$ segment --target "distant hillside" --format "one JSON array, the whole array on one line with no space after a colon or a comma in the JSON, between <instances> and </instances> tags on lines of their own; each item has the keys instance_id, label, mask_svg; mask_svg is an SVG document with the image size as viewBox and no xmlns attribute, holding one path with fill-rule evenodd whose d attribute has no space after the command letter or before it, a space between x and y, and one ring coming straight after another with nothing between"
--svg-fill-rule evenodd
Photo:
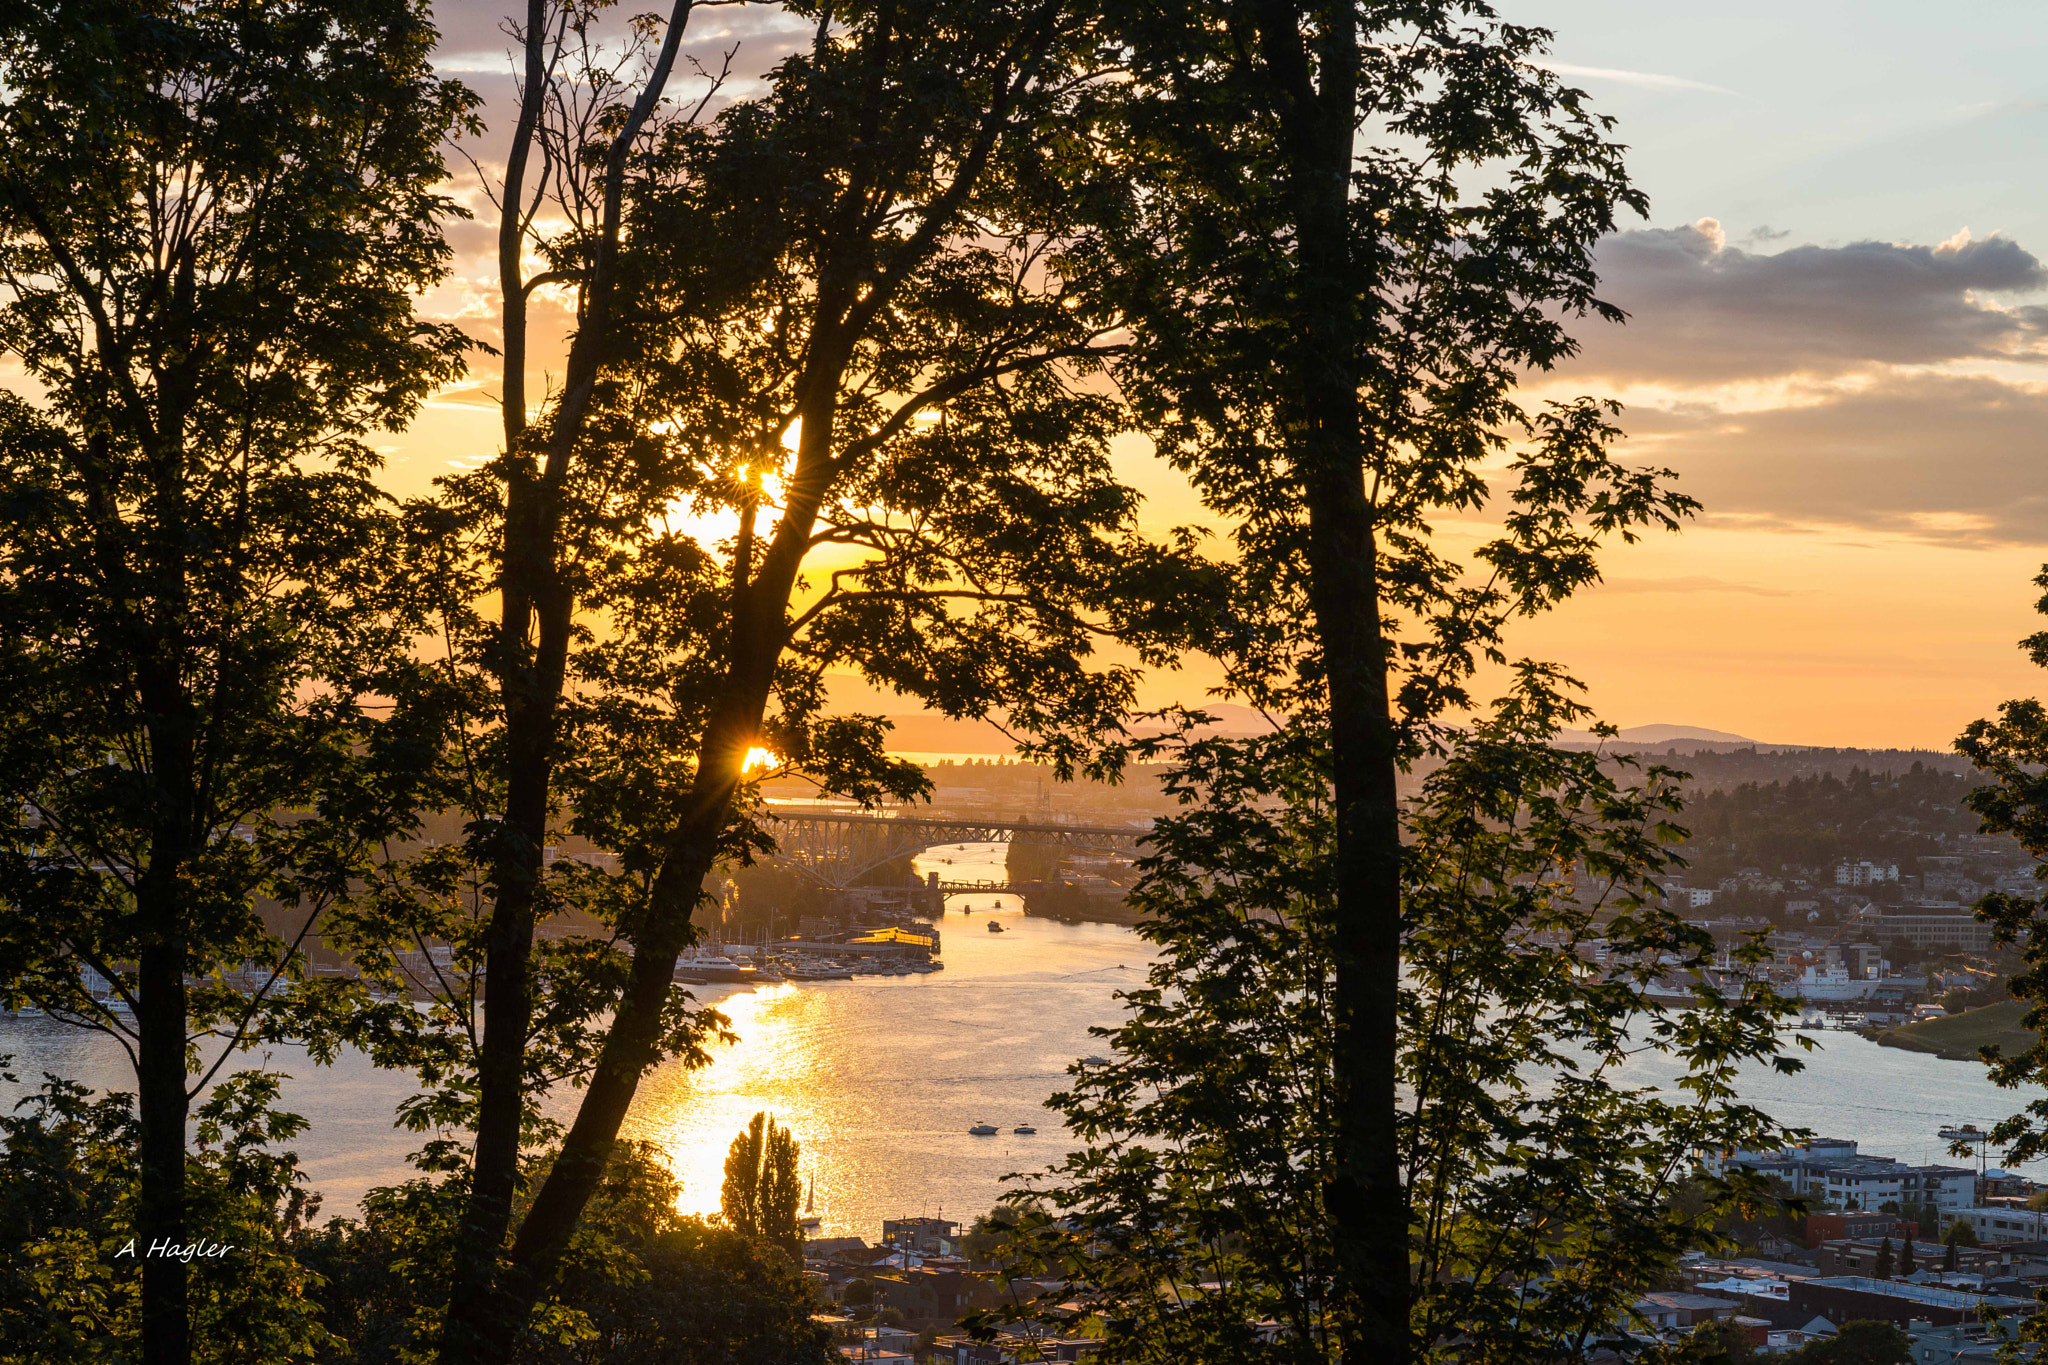
<instances>
[{"instance_id":1,"label":"distant hillside","mask_svg":"<svg viewBox=\"0 0 2048 1365\"><path fill-rule=\"evenodd\" d=\"M1997 1044L2008 1057L2035 1045L2036 1035L2019 1023L2029 1008L2027 1002L2008 1000L1945 1018L1928 1020L1876 1033L1873 1037L1882 1045L1923 1052L1955 1060L1976 1060L1981 1046Z\"/></svg>"},{"instance_id":2,"label":"distant hillside","mask_svg":"<svg viewBox=\"0 0 2048 1365\"><path fill-rule=\"evenodd\" d=\"M1685 740L1700 740L1712 742L1728 742L1755 746L1758 742L1743 736L1699 727L1668 724L1647 725L1621 728L1618 736L1623 742L1651 744Z\"/></svg>"},{"instance_id":3,"label":"distant hillside","mask_svg":"<svg viewBox=\"0 0 2048 1365\"><path fill-rule=\"evenodd\" d=\"M1918 750L1740 746L1681 743L1630 749L1639 755L1656 757L1690 775L1686 787L1698 792L1728 790L1744 784L1787 783L1830 776L1844 781L1853 772L1902 776L1918 770L1967 779L1966 786L1982 780L1970 764L1954 752Z\"/></svg>"}]
</instances>

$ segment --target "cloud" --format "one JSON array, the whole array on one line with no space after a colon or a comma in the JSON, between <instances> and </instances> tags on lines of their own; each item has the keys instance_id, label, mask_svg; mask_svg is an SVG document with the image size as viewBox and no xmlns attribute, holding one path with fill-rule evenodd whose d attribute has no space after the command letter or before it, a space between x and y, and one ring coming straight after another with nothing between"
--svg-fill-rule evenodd
<instances>
[{"instance_id":1,"label":"cloud","mask_svg":"<svg viewBox=\"0 0 2048 1365\"><path fill-rule=\"evenodd\" d=\"M1709 520L1783 530L1841 528L1884 533L1961 548L2048 543L2048 394L1986 377L1922 374L1894 375L1875 387L1817 392L1798 405L1744 414L1645 408L1627 413L1626 425L1637 435L1629 459L1672 466L1682 475L1678 486L1704 503Z\"/></svg>"},{"instance_id":2,"label":"cloud","mask_svg":"<svg viewBox=\"0 0 2048 1365\"><path fill-rule=\"evenodd\" d=\"M1625 417L1631 462L1675 468L1681 489L1702 502L1707 522L1789 532L1862 533L1954 547L2048 545L2048 312L2028 295L2048 289L2048 266L2015 240L1964 231L1933 245L1865 241L1765 250L1761 231L1738 246L1713 218L1686 226L1616 234L1599 247L1604 294L1632 314L1626 327L1585 328L1586 351L1558 377L1580 391L1639 391ZM1613 591L1742 591L1711 579L1614 584Z\"/></svg>"},{"instance_id":3,"label":"cloud","mask_svg":"<svg viewBox=\"0 0 2048 1365\"><path fill-rule=\"evenodd\" d=\"M1532 61L1530 65L1564 76L1606 80L1649 88L1694 90L1733 95L1739 93L1721 86L1676 76L1612 68L1585 66L1542 59Z\"/></svg>"},{"instance_id":4,"label":"cloud","mask_svg":"<svg viewBox=\"0 0 2048 1365\"><path fill-rule=\"evenodd\" d=\"M1607 593L1640 594L1666 594L1727 593L1767 597L1787 597L1800 595L1807 590L1743 583L1705 575L1690 575L1661 578L1617 579L1603 580L1598 590Z\"/></svg>"},{"instance_id":5,"label":"cloud","mask_svg":"<svg viewBox=\"0 0 2048 1365\"><path fill-rule=\"evenodd\" d=\"M1973 239L1966 230L1938 246L1863 241L1841 246L1803 245L1768 254L1729 245L1719 223L1705 218L1689 226L1618 233L1599 248L1603 295L1632 315L1626 327L1584 326L1585 351L1570 372L1615 381L1697 386L1789 376L1837 376L1879 365L1922 365L1964 360L2048 358L2048 308L2025 304L2003 305L1986 297L2048 288L2048 267L2017 243L2000 235Z\"/></svg>"}]
</instances>

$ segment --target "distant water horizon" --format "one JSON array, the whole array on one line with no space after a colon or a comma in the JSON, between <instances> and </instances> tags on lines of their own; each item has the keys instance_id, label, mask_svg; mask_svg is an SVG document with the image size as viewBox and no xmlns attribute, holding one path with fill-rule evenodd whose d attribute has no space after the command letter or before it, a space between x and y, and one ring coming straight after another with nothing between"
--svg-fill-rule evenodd
<instances>
[{"instance_id":1,"label":"distant water horizon","mask_svg":"<svg viewBox=\"0 0 2048 1365\"><path fill-rule=\"evenodd\" d=\"M924 1215L966 1222L989 1209L1005 1190L1004 1175L1052 1166L1073 1144L1045 1099L1068 1084L1075 1059L1109 1050L1089 1029L1117 1024L1123 1009L1115 994L1143 983L1153 949L1128 927L1026 916L1016 895L981 893L951 897L940 924L945 971L922 976L693 988L698 998L727 1012L739 1037L700 1072L669 1062L644 1080L622 1134L658 1145L681 1184L680 1209L715 1214L726 1148L756 1111L770 1111L801 1143L800 1173L814 1193L821 1235L878 1238L882 1218ZM1997 1089L1978 1064L1885 1048L1851 1033L1828 1033L1799 1075L1785 1077L1762 1065L1744 1070L1739 1093L1781 1122L1860 1142L1866 1154L1957 1164L1936 1132L1947 1123L1991 1124L2020 1108L2029 1096ZM326 1217L355 1215L365 1192L415 1175L406 1158L424 1138L392 1127L397 1104L413 1090L408 1075L376 1069L358 1052L317 1067L298 1049L276 1048L239 1063L290 1073L280 1103L310 1122L294 1146ZM42 1019L0 1018L0 1054L13 1054L17 1084L0 1084L0 1101L10 1105L47 1071L103 1091L134 1089L126 1058L113 1041ZM1000 880L1005 847L997 844L931 849L917 867L964 880ZM1620 1073L1628 1083L1669 1089L1679 1073L1669 1059L1639 1055ZM545 1105L554 1118L571 1119L581 1092L565 1089ZM969 1136L970 1125L996 1125L994 1137Z\"/></svg>"}]
</instances>

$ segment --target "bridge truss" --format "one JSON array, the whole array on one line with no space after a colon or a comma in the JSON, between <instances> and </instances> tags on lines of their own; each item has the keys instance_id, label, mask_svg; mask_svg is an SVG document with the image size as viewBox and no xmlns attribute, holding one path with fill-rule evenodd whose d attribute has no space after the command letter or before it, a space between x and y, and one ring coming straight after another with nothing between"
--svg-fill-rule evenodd
<instances>
[{"instance_id":1,"label":"bridge truss","mask_svg":"<svg viewBox=\"0 0 2048 1365\"><path fill-rule=\"evenodd\" d=\"M1026 843L1097 852L1133 853L1150 832L1142 828L890 815L769 811L764 822L777 841L777 857L825 887L837 889L894 860L938 846L971 843Z\"/></svg>"}]
</instances>

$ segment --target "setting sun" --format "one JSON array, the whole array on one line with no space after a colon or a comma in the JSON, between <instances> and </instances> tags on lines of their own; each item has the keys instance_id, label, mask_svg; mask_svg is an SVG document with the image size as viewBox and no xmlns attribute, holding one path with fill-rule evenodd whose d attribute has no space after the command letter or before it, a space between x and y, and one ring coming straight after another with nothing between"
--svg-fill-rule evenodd
<instances>
[{"instance_id":1,"label":"setting sun","mask_svg":"<svg viewBox=\"0 0 2048 1365\"><path fill-rule=\"evenodd\" d=\"M742 769L749 772L765 767L770 768L779 766L781 762L780 758L767 748L753 747L748 750Z\"/></svg>"}]
</instances>

